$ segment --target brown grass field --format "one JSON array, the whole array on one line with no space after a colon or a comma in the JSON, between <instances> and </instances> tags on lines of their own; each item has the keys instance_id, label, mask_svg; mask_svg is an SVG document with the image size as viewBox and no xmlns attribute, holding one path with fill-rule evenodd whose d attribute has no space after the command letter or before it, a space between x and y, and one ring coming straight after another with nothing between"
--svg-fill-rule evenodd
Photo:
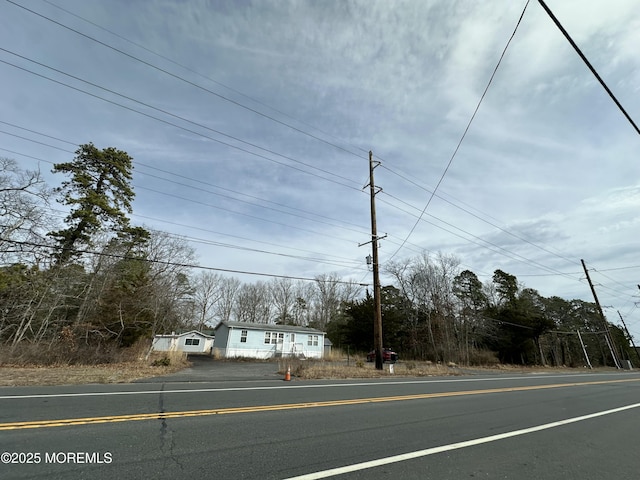
<instances>
[{"instance_id":1,"label":"brown grass field","mask_svg":"<svg viewBox=\"0 0 640 480\"><path fill-rule=\"evenodd\" d=\"M154 353L148 358L141 357L137 360L115 363L91 365L67 365L63 364L43 365L16 364L6 363L0 364L0 386L31 386L128 383L136 380L169 374L184 369L190 365L184 354L174 354ZM530 367L499 365L475 366L468 369L457 365L415 361L400 361L393 365L393 374L390 364L384 364L383 370L376 370L373 363L368 363L360 356L331 355L327 360L278 359L273 361L275 370L284 375L288 368L294 380L320 379L349 379L443 376L453 376L466 374L472 371L532 372L569 372L580 373L582 369L542 367Z\"/></svg>"},{"instance_id":2,"label":"brown grass field","mask_svg":"<svg viewBox=\"0 0 640 480\"><path fill-rule=\"evenodd\" d=\"M129 383L135 380L169 374L190 366L184 354L153 354L147 359L115 363L91 365L69 365L63 364L45 365L29 365L5 363L0 365L0 386L70 385L85 384Z\"/></svg>"}]
</instances>

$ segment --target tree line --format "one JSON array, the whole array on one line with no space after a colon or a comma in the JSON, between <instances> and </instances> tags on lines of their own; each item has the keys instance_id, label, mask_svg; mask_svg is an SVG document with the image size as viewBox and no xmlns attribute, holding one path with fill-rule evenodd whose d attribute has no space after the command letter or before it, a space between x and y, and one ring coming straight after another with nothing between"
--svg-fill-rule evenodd
<instances>
[{"instance_id":1,"label":"tree line","mask_svg":"<svg viewBox=\"0 0 640 480\"><path fill-rule=\"evenodd\" d=\"M602 319L595 304L581 300L567 300L556 296L544 297L537 291L520 284L515 276L497 269L489 282L481 282L475 273L460 269L458 260L451 255L424 255L387 265L386 271L395 281L381 289L384 344L406 358L461 364L509 364L567 366L574 367L616 365L614 355L618 362L628 360L637 365L637 356L630 346L630 340L621 328ZM371 319L373 315L373 298L368 293L365 297L347 305L343 315L329 326L328 330L337 344L348 345L356 351L370 349L373 342Z\"/></svg>"},{"instance_id":2,"label":"tree line","mask_svg":"<svg viewBox=\"0 0 640 480\"><path fill-rule=\"evenodd\" d=\"M192 328L203 330L225 321L290 324L315 327L325 331L336 346L355 351L368 351L373 345L373 299L360 285L331 274L320 275L312 282L282 278L249 283L209 270L194 269L195 251L183 238L130 224L134 194L131 184L133 164L128 153L112 148L99 149L90 143L80 146L72 161L54 165L52 172L65 177L55 189L46 185L39 171L22 170L13 159L0 158L0 328L1 362L37 356L42 362L109 362L119 350L149 340L153 335ZM387 265L385 271L392 281L382 289L384 345L395 348L405 358L467 364L496 362L526 364L583 365L587 355L595 366L610 364L613 348L621 358L629 358L628 340L619 328L609 323L613 345L609 348L602 333L605 327L593 303L544 296L521 285L514 276L497 269L491 281L482 283L472 271L460 271L458 259L444 255L424 255ZM53 201L66 205L68 212L62 223L54 216Z\"/></svg>"}]
</instances>

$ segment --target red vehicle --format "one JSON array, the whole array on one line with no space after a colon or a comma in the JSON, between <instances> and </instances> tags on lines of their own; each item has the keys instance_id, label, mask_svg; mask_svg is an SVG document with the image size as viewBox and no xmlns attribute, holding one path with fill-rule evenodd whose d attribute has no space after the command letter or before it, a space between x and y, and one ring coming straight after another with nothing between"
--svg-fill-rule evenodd
<instances>
[{"instance_id":1,"label":"red vehicle","mask_svg":"<svg viewBox=\"0 0 640 480\"><path fill-rule=\"evenodd\" d=\"M383 362L394 363L398 360L398 354L390 348L383 348L382 354ZM376 357L375 349L367 354L367 362L374 362Z\"/></svg>"}]
</instances>

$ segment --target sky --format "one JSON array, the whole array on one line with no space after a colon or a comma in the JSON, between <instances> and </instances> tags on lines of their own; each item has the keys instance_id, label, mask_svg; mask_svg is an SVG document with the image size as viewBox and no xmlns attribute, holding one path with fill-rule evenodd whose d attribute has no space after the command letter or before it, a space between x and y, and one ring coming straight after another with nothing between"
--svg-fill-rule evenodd
<instances>
[{"instance_id":1,"label":"sky","mask_svg":"<svg viewBox=\"0 0 640 480\"><path fill-rule=\"evenodd\" d=\"M537 1L360 0L150 0L136 3L127 0L4 0L0 1L0 156L16 159L22 168L39 169L52 187L64 179L51 173L52 164L70 161L79 145L92 141L98 148L115 147L134 157L133 224L181 236L195 249L198 265L225 270L246 282L269 279L235 272L250 272L306 278L332 274L359 282L372 282L365 258L370 252L369 150L375 159L376 211L381 267L423 255L452 255L486 282L497 268L516 276L524 287L536 289L541 295L594 301L581 264L584 259L608 319L617 325L620 313L640 345L640 259L636 253L640 230L640 137ZM634 121L640 122L640 3L636 0L549 0L545 1ZM515 29L514 35L490 84L490 79Z\"/></svg>"}]
</instances>

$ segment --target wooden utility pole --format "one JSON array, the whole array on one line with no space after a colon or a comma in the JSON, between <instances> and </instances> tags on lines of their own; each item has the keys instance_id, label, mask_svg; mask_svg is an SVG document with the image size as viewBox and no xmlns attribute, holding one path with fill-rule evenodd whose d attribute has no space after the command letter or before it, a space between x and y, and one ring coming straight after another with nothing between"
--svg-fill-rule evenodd
<instances>
[{"instance_id":1,"label":"wooden utility pole","mask_svg":"<svg viewBox=\"0 0 640 480\"><path fill-rule=\"evenodd\" d=\"M593 369L592 365L589 358L585 345L583 341L579 330L575 330L577 331L578 338L580 342L587 364L590 369Z\"/></svg>"},{"instance_id":2,"label":"wooden utility pole","mask_svg":"<svg viewBox=\"0 0 640 480\"><path fill-rule=\"evenodd\" d=\"M640 367L640 353L634 342L633 338L630 333L622 316L619 310L617 312L624 327L628 337L639 361L638 366L639 369Z\"/></svg>"},{"instance_id":3,"label":"wooden utility pole","mask_svg":"<svg viewBox=\"0 0 640 480\"><path fill-rule=\"evenodd\" d=\"M597 296L595 289L592 283L585 263L583 259L581 259L581 262L594 299L599 314L603 323L605 331L605 339L610 349L612 357L615 365L619 370L621 367L618 357L615 351L615 347L611 337L608 323L605 317Z\"/></svg>"},{"instance_id":4,"label":"wooden utility pole","mask_svg":"<svg viewBox=\"0 0 640 480\"><path fill-rule=\"evenodd\" d=\"M369 152L370 182L369 180L371 211L371 232L372 254L373 285L374 293L374 330L375 366L377 370L383 370L383 358L382 353L383 347L382 330L381 293L379 274L378 243L375 204L375 196L378 192L374 183L374 169L379 163L374 164L372 151Z\"/></svg>"}]
</instances>

